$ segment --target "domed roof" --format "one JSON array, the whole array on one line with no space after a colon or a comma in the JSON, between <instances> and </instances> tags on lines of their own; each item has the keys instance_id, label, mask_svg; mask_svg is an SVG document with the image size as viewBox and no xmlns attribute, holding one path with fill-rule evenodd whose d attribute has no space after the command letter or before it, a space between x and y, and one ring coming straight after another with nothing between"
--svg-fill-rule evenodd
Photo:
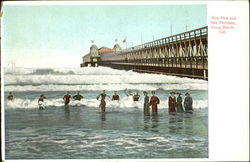
<instances>
[{"instance_id":1,"label":"domed roof","mask_svg":"<svg viewBox=\"0 0 250 162\"><path fill-rule=\"evenodd\" d=\"M97 46L93 44L90 48L90 50L94 49L98 49L98 47Z\"/></svg>"},{"instance_id":2,"label":"domed roof","mask_svg":"<svg viewBox=\"0 0 250 162\"><path fill-rule=\"evenodd\" d=\"M114 49L120 48L119 49L121 48L119 44L115 44L113 48Z\"/></svg>"},{"instance_id":3,"label":"domed roof","mask_svg":"<svg viewBox=\"0 0 250 162\"><path fill-rule=\"evenodd\" d=\"M119 44L115 44L113 48L113 50L117 51L121 51L122 49Z\"/></svg>"}]
</instances>

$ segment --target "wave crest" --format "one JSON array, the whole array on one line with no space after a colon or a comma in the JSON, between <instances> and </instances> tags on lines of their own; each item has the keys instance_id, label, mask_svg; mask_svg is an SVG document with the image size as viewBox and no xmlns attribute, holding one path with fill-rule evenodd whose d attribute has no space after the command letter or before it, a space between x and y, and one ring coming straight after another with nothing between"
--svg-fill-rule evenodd
<instances>
[{"instance_id":1,"label":"wave crest","mask_svg":"<svg viewBox=\"0 0 250 162\"><path fill-rule=\"evenodd\" d=\"M133 98L125 97L120 100L121 101L116 101L106 100L107 109L108 108L116 108L120 109L125 108L143 108L143 101L133 102L132 99ZM5 100L5 108L9 109L24 108L28 109L31 108L38 108L38 100L36 99L32 100L30 99L26 99L16 98L12 101ZM70 106L78 106L95 107L93 108L99 107L100 101L99 101L95 99L84 99L80 101L78 101L72 100L69 105ZM64 102L63 99L59 98L57 99L47 99L45 102L46 107L60 107L64 106ZM202 108L206 108L208 107L207 100L194 100L193 103L193 107L196 109ZM169 107L168 106L168 100L163 100L158 106L160 109Z\"/></svg>"}]
</instances>

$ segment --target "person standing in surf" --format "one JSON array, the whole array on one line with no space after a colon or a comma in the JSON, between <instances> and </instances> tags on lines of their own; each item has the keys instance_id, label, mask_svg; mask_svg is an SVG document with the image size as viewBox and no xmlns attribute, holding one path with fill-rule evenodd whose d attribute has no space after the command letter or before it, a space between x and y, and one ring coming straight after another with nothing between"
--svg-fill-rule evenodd
<instances>
[{"instance_id":1,"label":"person standing in surf","mask_svg":"<svg viewBox=\"0 0 250 162\"><path fill-rule=\"evenodd\" d=\"M47 99L45 95L43 94L41 94L38 100L38 103L39 109L44 109L45 104L44 106L44 100Z\"/></svg>"},{"instance_id":2,"label":"person standing in surf","mask_svg":"<svg viewBox=\"0 0 250 162\"><path fill-rule=\"evenodd\" d=\"M64 104L67 105L70 103L71 96L67 90L67 94L65 96L64 94L63 101L64 99Z\"/></svg>"},{"instance_id":3,"label":"person standing in surf","mask_svg":"<svg viewBox=\"0 0 250 162\"><path fill-rule=\"evenodd\" d=\"M182 101L181 93L177 93L178 95L176 104L177 112L184 112L183 108Z\"/></svg>"},{"instance_id":4,"label":"person standing in surf","mask_svg":"<svg viewBox=\"0 0 250 162\"><path fill-rule=\"evenodd\" d=\"M120 99L118 93L117 95L117 91L115 91L113 97L112 95L112 100L116 100L119 101Z\"/></svg>"},{"instance_id":5,"label":"person standing in surf","mask_svg":"<svg viewBox=\"0 0 250 162\"><path fill-rule=\"evenodd\" d=\"M6 98L11 101L15 98L14 97L13 94L11 93L13 92L9 92L9 96Z\"/></svg>"},{"instance_id":6,"label":"person standing in surf","mask_svg":"<svg viewBox=\"0 0 250 162\"><path fill-rule=\"evenodd\" d=\"M83 97L84 96L80 95L80 91L77 91L77 94L74 96L73 97L74 100L76 100L80 101Z\"/></svg>"},{"instance_id":7,"label":"person standing in surf","mask_svg":"<svg viewBox=\"0 0 250 162\"><path fill-rule=\"evenodd\" d=\"M105 100L106 96L109 97L105 92L105 91L104 89L102 93L98 95L96 99L99 100L100 96L101 98L101 99L99 107L100 107L102 112L105 112L106 110L106 101Z\"/></svg>"},{"instance_id":8,"label":"person standing in surf","mask_svg":"<svg viewBox=\"0 0 250 162\"><path fill-rule=\"evenodd\" d=\"M184 100L184 104L185 112L192 113L193 109L193 100L189 93L186 93L185 96L186 96Z\"/></svg>"},{"instance_id":9,"label":"person standing in surf","mask_svg":"<svg viewBox=\"0 0 250 162\"><path fill-rule=\"evenodd\" d=\"M158 109L157 105L161 102L160 101L159 98L155 95L155 91L152 91L152 95L150 99L150 103L149 101L150 106L152 106L152 113L157 113Z\"/></svg>"},{"instance_id":10,"label":"person standing in surf","mask_svg":"<svg viewBox=\"0 0 250 162\"><path fill-rule=\"evenodd\" d=\"M169 113L176 112L176 107L175 109L176 105L176 97L173 95L176 94L172 91L170 94L169 98L168 99Z\"/></svg>"},{"instance_id":11,"label":"person standing in surf","mask_svg":"<svg viewBox=\"0 0 250 162\"><path fill-rule=\"evenodd\" d=\"M143 93L145 97L144 98L144 115L149 115L150 114L149 111L150 113L149 106L149 97L146 95L148 94L145 90Z\"/></svg>"},{"instance_id":12,"label":"person standing in surf","mask_svg":"<svg viewBox=\"0 0 250 162\"><path fill-rule=\"evenodd\" d=\"M139 101L140 96L138 92L138 90L135 95L133 97L133 101L137 102L138 101Z\"/></svg>"}]
</instances>

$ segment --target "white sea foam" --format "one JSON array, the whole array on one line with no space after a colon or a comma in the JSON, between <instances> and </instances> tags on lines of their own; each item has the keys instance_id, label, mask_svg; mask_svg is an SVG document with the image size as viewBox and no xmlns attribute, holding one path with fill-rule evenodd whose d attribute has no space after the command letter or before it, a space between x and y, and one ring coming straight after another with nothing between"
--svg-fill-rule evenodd
<instances>
[{"instance_id":1,"label":"white sea foam","mask_svg":"<svg viewBox=\"0 0 250 162\"><path fill-rule=\"evenodd\" d=\"M187 83L192 84L203 84L207 85L207 81L195 79L185 78L181 78L172 76L153 74L138 73L130 71L119 70L115 70L110 68L105 67L101 67L97 68L89 67L90 68L85 68L63 69L64 73L55 73L56 69L47 70L37 73L30 75L21 75L26 74L32 71L32 70L23 71L19 69L21 71L18 76L15 72L7 70L5 72L5 77L4 77L6 85L12 84L19 85L33 85L54 84L77 84L81 85L86 84L100 84L117 83L121 84L138 83L162 83L183 84ZM37 69L33 69L33 71L37 71ZM49 72L53 71L54 73Z\"/></svg>"},{"instance_id":2,"label":"white sea foam","mask_svg":"<svg viewBox=\"0 0 250 162\"><path fill-rule=\"evenodd\" d=\"M118 101L111 101L109 98L106 102L107 109L108 108L114 108L118 110L124 108L137 108L142 109L143 107L143 101L135 102L132 101L132 98L125 97ZM26 99L16 98L12 101L5 100L5 108L9 109L22 108L38 108L38 100L36 99L32 100L30 99ZM71 101L69 105L70 106L74 107L75 106L79 106L96 107L94 108L99 107L100 101L99 101L95 99L84 99L80 101ZM59 98L60 99L47 99L45 102L46 107L59 107L64 106L64 103L63 99ZM207 100L194 100L193 103L193 107L196 109L203 108L207 108L208 104ZM168 100L162 100L158 106L160 109L169 107L168 106Z\"/></svg>"},{"instance_id":3,"label":"white sea foam","mask_svg":"<svg viewBox=\"0 0 250 162\"><path fill-rule=\"evenodd\" d=\"M24 86L18 85L8 85L4 87L5 91L14 91L18 92L27 91L39 91L43 92L50 91L79 91L77 90L84 91L100 91L98 90L116 91L125 90L126 88L129 89L148 91L160 89L165 90L175 90L173 89L180 90L207 90L207 84L197 84L193 83L177 84L127 84L123 83L119 84L118 83L114 84L100 84L80 85L55 85L51 84L47 85L36 85L38 86L32 85L22 85Z\"/></svg>"},{"instance_id":4,"label":"white sea foam","mask_svg":"<svg viewBox=\"0 0 250 162\"><path fill-rule=\"evenodd\" d=\"M135 73L131 71L118 70L105 67L93 67L75 68L35 68L20 68L22 67L16 68L11 68L7 67L3 69L5 74L24 75L32 74L33 75L37 74L42 75L50 74L65 75L73 75L71 74L80 75L90 75L88 74L95 75L106 75L104 74L110 75L114 75L123 74L124 72Z\"/></svg>"}]
</instances>

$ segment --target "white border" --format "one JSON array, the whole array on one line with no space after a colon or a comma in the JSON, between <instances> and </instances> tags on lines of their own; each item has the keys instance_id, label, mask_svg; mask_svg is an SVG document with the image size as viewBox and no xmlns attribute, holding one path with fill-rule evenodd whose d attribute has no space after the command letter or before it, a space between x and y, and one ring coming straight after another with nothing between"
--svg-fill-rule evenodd
<instances>
[{"instance_id":1,"label":"white border","mask_svg":"<svg viewBox=\"0 0 250 162\"><path fill-rule=\"evenodd\" d=\"M249 139L248 141L249 133L249 95L248 91L249 87L249 49L244 46L240 46L239 43L246 43L239 40L233 40L237 43L235 48L239 47L243 48L243 55L238 56L242 62L237 64L237 67L227 67L227 71L236 70L243 72L238 75L241 78L235 78L232 76L229 78L221 78L216 69L221 67L217 63L214 56L211 56L211 49L212 41L217 41L212 38L210 28L208 37L209 45L209 85L209 110L208 114L209 122L208 126L209 158L201 159L135 159L85 159L73 160L74 161L105 161L112 162L143 161L147 162L152 161L203 161L226 160L249 160ZM52 1L48 2L44 1L43 2L39 1L35 2L25 1L13 2L7 1L9 2L3 2L3 5L76 5L178 5L201 4L207 4L207 15L208 27L209 25L209 16L211 16L208 10L214 7L212 6L220 6L221 10L219 13L229 9L227 4L229 4L232 13L242 13L241 16L248 15L249 7L242 7L242 10L235 10L234 6L247 6L249 5L247 1L235 2L229 2L225 1L221 2L191 1L178 1L176 2L172 1L168 2L164 1L95 1ZM221 89L221 85L225 84L225 81L230 87L238 83L239 85L238 89L230 89L231 94L240 94L239 97L245 100L238 100L243 103L239 104L244 107L244 111L239 112L245 114L242 119L241 113L239 117L235 116L235 112L222 112L226 109L222 107L224 102L220 103L223 99L229 99L220 95L227 95L227 89ZM232 128L232 132L228 132L228 129L220 128L214 128L217 122L224 122L228 122L224 126L226 127L234 122L238 124L243 124L242 128L236 129L243 132L234 132ZM243 31L243 33L248 39L244 39L248 46L249 41L249 31ZM2 100L2 128L4 125L4 113L3 108L4 104L4 100ZM221 113L221 119L214 119L214 113ZM236 137L242 137L237 133L244 133L244 139L239 141ZM249 29L249 16L245 24L240 24ZM2 66L1 70L2 85L4 85L3 66ZM244 150L244 153L238 154L233 153L236 150ZM227 139L231 139L231 141L224 141L221 143L218 141L224 138ZM236 144L237 148L230 148L230 143ZM2 139L5 142L4 129L2 129ZM3 65L4 55L2 51L1 64ZM4 143L2 143L2 153L5 153ZM5 160L8 161L17 161L21 162L26 160ZM4 86L3 88L1 94L4 99ZM45 161L44 160L27 160L30 161ZM227 61L233 61L231 56ZM242 143L237 143L242 141L247 143L245 145ZM231 104L226 104L229 109ZM45 160L48 161L60 161L58 160ZM61 161L72 161L72 160L62 160ZM226 51L230 53L230 48ZM220 98L221 100L215 98L215 96ZM222 152L224 148L227 152ZM219 107L212 108L217 105ZM226 119L222 116L227 116ZM3 30L1 27L1 34ZM228 117L235 117L231 119ZM216 12L211 14L217 14ZM217 45L220 45L219 41ZM222 49L223 47L217 47ZM218 153L214 152L218 150ZM1 45L3 38L2 36ZM214 132L215 130L219 132ZM241 130L246 129L248 130Z\"/></svg>"}]
</instances>

